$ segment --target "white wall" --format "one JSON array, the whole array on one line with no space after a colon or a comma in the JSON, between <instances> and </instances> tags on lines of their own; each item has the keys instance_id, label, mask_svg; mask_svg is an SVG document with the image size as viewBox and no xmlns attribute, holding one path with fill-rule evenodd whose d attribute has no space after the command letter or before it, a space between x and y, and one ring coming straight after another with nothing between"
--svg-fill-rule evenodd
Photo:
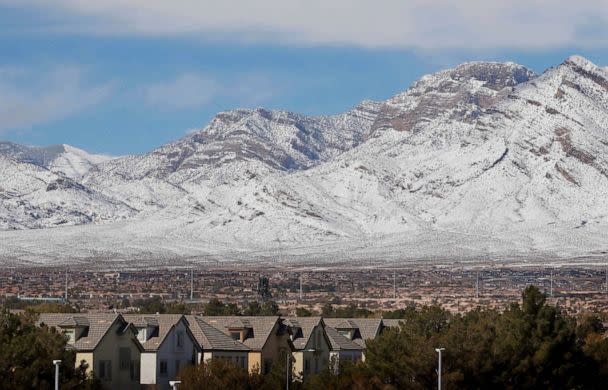
<instances>
[{"instance_id":1,"label":"white wall","mask_svg":"<svg viewBox=\"0 0 608 390\"><path fill-rule=\"evenodd\" d=\"M169 380L174 380L177 374L176 367L176 361L180 361L180 369L187 365L192 364L192 360L195 355L195 343L189 336L186 327L181 320L172 330L168 335L158 350L155 364L156 378L156 383L159 384L161 389L169 390ZM184 336L184 340L183 347L177 348L177 336L178 332L183 332ZM160 368L161 361L167 361L167 374L160 374Z\"/></svg>"},{"instance_id":2,"label":"white wall","mask_svg":"<svg viewBox=\"0 0 608 390\"><path fill-rule=\"evenodd\" d=\"M156 384L157 366L157 354L154 352L145 352L141 354L141 375L140 373L141 380L141 384Z\"/></svg>"}]
</instances>

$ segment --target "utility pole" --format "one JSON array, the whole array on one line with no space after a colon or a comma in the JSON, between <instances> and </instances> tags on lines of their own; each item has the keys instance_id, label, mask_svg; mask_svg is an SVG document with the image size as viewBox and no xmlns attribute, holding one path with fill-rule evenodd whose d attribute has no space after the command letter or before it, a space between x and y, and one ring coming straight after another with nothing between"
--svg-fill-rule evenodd
<instances>
[{"instance_id":1,"label":"utility pole","mask_svg":"<svg viewBox=\"0 0 608 390\"><path fill-rule=\"evenodd\" d=\"M301 274L299 277L299 300L302 301L303 301L303 279Z\"/></svg>"},{"instance_id":2,"label":"utility pole","mask_svg":"<svg viewBox=\"0 0 608 390\"><path fill-rule=\"evenodd\" d=\"M437 369L438 377L438 390L441 390L442 388L442 381L441 383L442 375L442 351L446 350L444 349L446 348L436 348L435 350L438 354L438 371Z\"/></svg>"},{"instance_id":3,"label":"utility pole","mask_svg":"<svg viewBox=\"0 0 608 390\"><path fill-rule=\"evenodd\" d=\"M395 299L397 298L396 287L396 273L394 270L393 275L393 299Z\"/></svg>"},{"instance_id":4,"label":"utility pole","mask_svg":"<svg viewBox=\"0 0 608 390\"><path fill-rule=\"evenodd\" d=\"M476 299L480 298L479 297L479 271L477 271L476 276Z\"/></svg>"},{"instance_id":5,"label":"utility pole","mask_svg":"<svg viewBox=\"0 0 608 390\"><path fill-rule=\"evenodd\" d=\"M551 269L550 278L550 296L553 297L553 269Z\"/></svg>"},{"instance_id":6,"label":"utility pole","mask_svg":"<svg viewBox=\"0 0 608 390\"><path fill-rule=\"evenodd\" d=\"M605 270L605 290L608 291L608 266Z\"/></svg>"},{"instance_id":7,"label":"utility pole","mask_svg":"<svg viewBox=\"0 0 608 390\"><path fill-rule=\"evenodd\" d=\"M68 300L68 271L66 267L65 276L65 284L64 301L67 302Z\"/></svg>"},{"instance_id":8,"label":"utility pole","mask_svg":"<svg viewBox=\"0 0 608 390\"><path fill-rule=\"evenodd\" d=\"M191 275L190 286L190 301L193 302L193 267L191 267L191 272L190 277Z\"/></svg>"}]
</instances>

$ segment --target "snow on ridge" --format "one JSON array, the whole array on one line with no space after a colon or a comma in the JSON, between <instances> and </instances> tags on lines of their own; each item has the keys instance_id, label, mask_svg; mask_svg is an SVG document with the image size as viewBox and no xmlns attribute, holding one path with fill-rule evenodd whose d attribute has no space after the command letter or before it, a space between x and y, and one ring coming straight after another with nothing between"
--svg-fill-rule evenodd
<instances>
[{"instance_id":1,"label":"snow on ridge","mask_svg":"<svg viewBox=\"0 0 608 390\"><path fill-rule=\"evenodd\" d=\"M130 254L152 242L158 256L226 253L228 247L247 253L271 253L278 245L288 251L321 251L320 247L347 248L363 253L387 255L379 246L389 242L396 254L417 249L415 242L441 241L442 252L451 245L465 257L467 252L452 237L465 237L469 248L497 245L507 253L510 246L520 251L579 252L586 248L602 249L597 237L608 231L608 172L608 91L583 59L575 57L539 76L517 64L473 62L423 78L406 91L384 102L365 101L343 114L327 116L307 116L279 110L241 109L220 113L203 129L141 156L126 156L96 165L79 182L95 193L114 203L128 205L110 226L50 229L42 233L65 243L82 231L92 242L99 233ZM25 242L12 233L11 254L26 251ZM416 237L401 246L395 237ZM569 238L575 228L578 245ZM353 241L362 246L355 250ZM121 227L115 234L112 226Z\"/></svg>"}]
</instances>

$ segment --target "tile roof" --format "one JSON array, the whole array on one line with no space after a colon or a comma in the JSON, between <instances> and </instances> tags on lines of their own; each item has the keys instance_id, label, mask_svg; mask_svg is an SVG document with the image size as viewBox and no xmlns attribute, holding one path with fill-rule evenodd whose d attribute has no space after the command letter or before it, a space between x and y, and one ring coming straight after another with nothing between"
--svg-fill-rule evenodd
<instances>
[{"instance_id":1,"label":"tile roof","mask_svg":"<svg viewBox=\"0 0 608 390\"><path fill-rule=\"evenodd\" d=\"M404 319L382 319L382 320L384 327L399 327L399 322L402 322L406 320Z\"/></svg>"},{"instance_id":2,"label":"tile roof","mask_svg":"<svg viewBox=\"0 0 608 390\"><path fill-rule=\"evenodd\" d=\"M124 314L123 317L137 327L144 327L148 326L153 327L158 327L159 325L157 315L152 315Z\"/></svg>"},{"instance_id":3,"label":"tile roof","mask_svg":"<svg viewBox=\"0 0 608 390\"><path fill-rule=\"evenodd\" d=\"M369 339L373 339L380 333L382 324L382 319L378 318L324 318L326 326L336 329L357 329L362 337L354 339L353 341L361 346L365 347L365 341Z\"/></svg>"},{"instance_id":4,"label":"tile roof","mask_svg":"<svg viewBox=\"0 0 608 390\"><path fill-rule=\"evenodd\" d=\"M84 351L94 350L113 324L117 321L121 321L123 326L120 330L123 330L129 325L120 314L92 313L41 313L36 324L40 325L44 324L50 327L62 327L71 326L65 324L83 324L85 318L88 323L88 329L71 347L77 350Z\"/></svg>"},{"instance_id":5,"label":"tile roof","mask_svg":"<svg viewBox=\"0 0 608 390\"><path fill-rule=\"evenodd\" d=\"M187 315L186 318L190 324L190 328L194 336L204 351L249 351L249 348L239 341L233 339L222 331L218 329L206 322L202 318L191 315Z\"/></svg>"},{"instance_id":6,"label":"tile roof","mask_svg":"<svg viewBox=\"0 0 608 390\"><path fill-rule=\"evenodd\" d=\"M357 343L342 335L335 329L326 325L325 330L327 335L330 342L331 348L332 351L343 350L363 350L364 347Z\"/></svg>"},{"instance_id":7,"label":"tile roof","mask_svg":"<svg viewBox=\"0 0 608 390\"><path fill-rule=\"evenodd\" d=\"M270 336L275 324L280 321L280 317L276 316L199 316L200 319L219 330L230 337L229 327L238 327L238 324L246 324L252 331L248 333L250 337L246 338L242 343L252 350L261 350Z\"/></svg>"},{"instance_id":8,"label":"tile roof","mask_svg":"<svg viewBox=\"0 0 608 390\"><path fill-rule=\"evenodd\" d=\"M306 346L313 330L317 326L324 326L323 322L322 317L286 317L285 320L285 324L291 327L300 329L302 333L301 337L293 338L292 341L294 346L296 350L300 350L305 349Z\"/></svg>"},{"instance_id":9,"label":"tile roof","mask_svg":"<svg viewBox=\"0 0 608 390\"><path fill-rule=\"evenodd\" d=\"M146 341L142 345L146 351L156 351L164 341L170 332L185 316L178 314L148 314L144 315L138 314L126 314L122 316L126 319L125 320L131 323L136 327L144 327L149 326L154 327L158 327L158 332L151 337Z\"/></svg>"},{"instance_id":10,"label":"tile roof","mask_svg":"<svg viewBox=\"0 0 608 390\"><path fill-rule=\"evenodd\" d=\"M83 316L78 316L74 315L67 318L57 325L60 327L88 327L90 324L88 318Z\"/></svg>"}]
</instances>

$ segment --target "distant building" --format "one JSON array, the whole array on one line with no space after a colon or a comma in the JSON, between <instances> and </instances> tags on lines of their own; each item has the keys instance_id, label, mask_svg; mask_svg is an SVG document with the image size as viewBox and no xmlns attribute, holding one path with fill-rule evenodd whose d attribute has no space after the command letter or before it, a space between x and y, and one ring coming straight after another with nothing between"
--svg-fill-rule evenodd
<instances>
[{"instance_id":1,"label":"distant building","mask_svg":"<svg viewBox=\"0 0 608 390\"><path fill-rule=\"evenodd\" d=\"M76 363L77 367L83 360L88 366L88 371L93 373L101 382L104 389L121 390L139 389L140 377L140 356L144 349L137 338L137 330L119 314L98 314L76 313L61 314L53 313L44 313L39 316L38 325L52 327L65 334L68 339L68 347L76 351Z\"/></svg>"}]
</instances>

